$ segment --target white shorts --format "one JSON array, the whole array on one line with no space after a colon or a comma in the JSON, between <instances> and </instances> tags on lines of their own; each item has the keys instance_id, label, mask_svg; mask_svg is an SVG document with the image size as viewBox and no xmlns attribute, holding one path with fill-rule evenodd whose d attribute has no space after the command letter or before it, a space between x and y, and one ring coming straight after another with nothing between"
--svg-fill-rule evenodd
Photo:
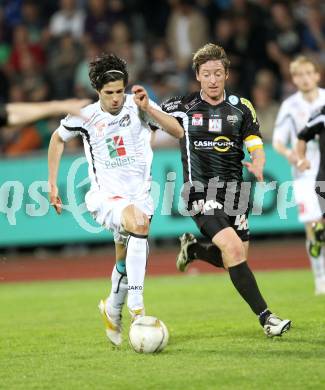
<instances>
[{"instance_id":1,"label":"white shorts","mask_svg":"<svg viewBox=\"0 0 325 390\"><path fill-rule=\"evenodd\" d=\"M128 235L123 229L121 225L121 219L123 210L128 206L132 204L134 205L149 217L153 216L154 208L153 201L149 193L144 194L141 199L135 199L118 196L111 197L110 195L97 191L90 191L85 195L85 200L87 208L97 223L105 227L109 230L113 232L115 243L125 243Z\"/></svg>"},{"instance_id":2,"label":"white shorts","mask_svg":"<svg viewBox=\"0 0 325 390\"><path fill-rule=\"evenodd\" d=\"M315 191L315 179L306 177L308 178L300 178L293 181L293 185L295 200L297 204L298 210L298 218L300 222L305 223L316 221L322 218L322 214L319 203L317 195Z\"/></svg>"}]
</instances>

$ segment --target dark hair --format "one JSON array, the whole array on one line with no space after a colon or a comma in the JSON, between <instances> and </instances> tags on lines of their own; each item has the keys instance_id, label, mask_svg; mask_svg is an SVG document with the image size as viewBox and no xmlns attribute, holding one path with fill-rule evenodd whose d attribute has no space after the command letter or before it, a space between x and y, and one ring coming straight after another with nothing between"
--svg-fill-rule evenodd
<instances>
[{"instance_id":1,"label":"dark hair","mask_svg":"<svg viewBox=\"0 0 325 390\"><path fill-rule=\"evenodd\" d=\"M209 43L197 50L193 57L193 68L197 74L199 71L200 66L208 61L213 60L220 60L222 63L225 69L225 70L227 74L230 64L230 62L226 54L224 49L220 46L210 43Z\"/></svg>"},{"instance_id":2,"label":"dark hair","mask_svg":"<svg viewBox=\"0 0 325 390\"><path fill-rule=\"evenodd\" d=\"M114 54L103 53L103 54L90 63L89 70L89 76L91 83L92 87L98 91L100 91L105 84L112 81L123 80L125 88L127 86L128 80L128 73L125 61Z\"/></svg>"}]
</instances>

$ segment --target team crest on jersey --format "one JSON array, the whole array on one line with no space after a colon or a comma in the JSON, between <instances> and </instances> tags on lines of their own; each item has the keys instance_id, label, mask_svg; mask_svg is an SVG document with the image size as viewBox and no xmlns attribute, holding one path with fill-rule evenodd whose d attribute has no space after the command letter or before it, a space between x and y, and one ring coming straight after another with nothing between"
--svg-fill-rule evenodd
<instances>
[{"instance_id":1,"label":"team crest on jersey","mask_svg":"<svg viewBox=\"0 0 325 390\"><path fill-rule=\"evenodd\" d=\"M222 119L220 118L210 118L209 120L209 124L208 131L214 133L221 132L222 128Z\"/></svg>"},{"instance_id":2,"label":"team crest on jersey","mask_svg":"<svg viewBox=\"0 0 325 390\"><path fill-rule=\"evenodd\" d=\"M239 101L238 97L234 95L230 95L228 98L229 102L233 105L237 105Z\"/></svg>"},{"instance_id":3,"label":"team crest on jersey","mask_svg":"<svg viewBox=\"0 0 325 390\"><path fill-rule=\"evenodd\" d=\"M129 126L131 122L130 116L131 115L127 114L123 116L119 122L119 126L121 127L125 127Z\"/></svg>"},{"instance_id":4,"label":"team crest on jersey","mask_svg":"<svg viewBox=\"0 0 325 390\"><path fill-rule=\"evenodd\" d=\"M203 126L203 114L199 113L194 113L192 116L192 126Z\"/></svg>"},{"instance_id":5,"label":"team crest on jersey","mask_svg":"<svg viewBox=\"0 0 325 390\"><path fill-rule=\"evenodd\" d=\"M113 158L123 156L127 155L126 154L126 150L124 144L123 137L119 136L115 136L112 138L107 138L106 141L106 145L107 145L110 157Z\"/></svg>"}]
</instances>

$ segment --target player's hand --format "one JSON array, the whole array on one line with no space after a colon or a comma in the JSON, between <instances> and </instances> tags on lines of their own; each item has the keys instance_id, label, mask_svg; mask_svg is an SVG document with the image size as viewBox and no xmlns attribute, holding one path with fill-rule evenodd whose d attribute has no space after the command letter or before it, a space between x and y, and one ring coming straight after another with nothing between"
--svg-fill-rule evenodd
<instances>
[{"instance_id":1,"label":"player's hand","mask_svg":"<svg viewBox=\"0 0 325 390\"><path fill-rule=\"evenodd\" d=\"M50 185L50 196L49 194L50 200L50 206L51 204L54 208L57 214L60 215L62 212L62 201L58 193L58 187L55 185Z\"/></svg>"},{"instance_id":2,"label":"player's hand","mask_svg":"<svg viewBox=\"0 0 325 390\"><path fill-rule=\"evenodd\" d=\"M143 111L147 111L147 110L149 106L149 100L147 92L142 86L138 85L134 85L131 90L134 95L134 100L138 107Z\"/></svg>"},{"instance_id":3,"label":"player's hand","mask_svg":"<svg viewBox=\"0 0 325 390\"><path fill-rule=\"evenodd\" d=\"M308 169L310 169L310 164L309 160L308 160L305 158L298 160L296 164L297 169L301 172L303 172Z\"/></svg>"},{"instance_id":4,"label":"player's hand","mask_svg":"<svg viewBox=\"0 0 325 390\"><path fill-rule=\"evenodd\" d=\"M256 177L257 181L261 182L264 180L263 173L263 166L246 161L244 161L243 164L247 169L250 173L251 173Z\"/></svg>"}]
</instances>

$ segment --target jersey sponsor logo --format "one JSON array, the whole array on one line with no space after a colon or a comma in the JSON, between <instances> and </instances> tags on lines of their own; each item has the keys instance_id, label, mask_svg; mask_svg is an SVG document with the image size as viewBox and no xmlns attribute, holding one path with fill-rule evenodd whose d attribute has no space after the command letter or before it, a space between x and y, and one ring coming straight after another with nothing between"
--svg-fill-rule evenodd
<instances>
[{"instance_id":1,"label":"jersey sponsor logo","mask_svg":"<svg viewBox=\"0 0 325 390\"><path fill-rule=\"evenodd\" d=\"M234 95L230 95L228 98L228 101L233 105L237 105L239 101L239 98L238 97Z\"/></svg>"},{"instance_id":2,"label":"jersey sponsor logo","mask_svg":"<svg viewBox=\"0 0 325 390\"><path fill-rule=\"evenodd\" d=\"M214 149L220 152L225 152L229 150L230 148L234 146L234 141L231 141L228 137L224 136L217 136L213 141L207 140L195 140L194 143L195 149L202 150L209 150Z\"/></svg>"},{"instance_id":3,"label":"jersey sponsor logo","mask_svg":"<svg viewBox=\"0 0 325 390\"><path fill-rule=\"evenodd\" d=\"M227 117L227 121L232 125L233 125L238 122L239 119L237 115L228 115Z\"/></svg>"},{"instance_id":4,"label":"jersey sponsor logo","mask_svg":"<svg viewBox=\"0 0 325 390\"><path fill-rule=\"evenodd\" d=\"M222 209L223 207L223 205L215 200L209 200L205 201L204 199L199 199L201 200L194 201L192 204L192 210L197 213L199 212L202 214L207 212L213 209Z\"/></svg>"},{"instance_id":5,"label":"jersey sponsor logo","mask_svg":"<svg viewBox=\"0 0 325 390\"><path fill-rule=\"evenodd\" d=\"M98 137L103 137L105 135L104 131L105 127L105 123L102 121L98 121L95 125L95 136Z\"/></svg>"},{"instance_id":6,"label":"jersey sponsor logo","mask_svg":"<svg viewBox=\"0 0 325 390\"><path fill-rule=\"evenodd\" d=\"M127 114L123 116L119 122L119 126L121 127L125 127L129 126L131 122L130 116L131 115Z\"/></svg>"},{"instance_id":7,"label":"jersey sponsor logo","mask_svg":"<svg viewBox=\"0 0 325 390\"><path fill-rule=\"evenodd\" d=\"M130 156L132 157L117 157L112 160L105 161L105 165L106 169L110 169L127 166L132 164L136 162L136 160L135 156Z\"/></svg>"},{"instance_id":8,"label":"jersey sponsor logo","mask_svg":"<svg viewBox=\"0 0 325 390\"><path fill-rule=\"evenodd\" d=\"M203 114L199 113L194 113L192 116L192 126L203 126Z\"/></svg>"},{"instance_id":9,"label":"jersey sponsor logo","mask_svg":"<svg viewBox=\"0 0 325 390\"><path fill-rule=\"evenodd\" d=\"M220 118L210 118L209 120L209 124L208 131L211 132L221 132L222 128L222 119Z\"/></svg>"},{"instance_id":10,"label":"jersey sponsor logo","mask_svg":"<svg viewBox=\"0 0 325 390\"><path fill-rule=\"evenodd\" d=\"M257 117L256 112L251 102L248 100L244 98L241 98L240 100L242 104L246 106L250 111L252 115L253 119L253 122L256 123L257 121Z\"/></svg>"},{"instance_id":11,"label":"jersey sponsor logo","mask_svg":"<svg viewBox=\"0 0 325 390\"><path fill-rule=\"evenodd\" d=\"M248 221L245 214L241 215L237 215L234 223L237 228L237 230L248 230Z\"/></svg>"},{"instance_id":12,"label":"jersey sponsor logo","mask_svg":"<svg viewBox=\"0 0 325 390\"><path fill-rule=\"evenodd\" d=\"M177 101L167 102L169 103L164 103L163 106L164 111L171 111L176 110L181 102L181 100L175 100Z\"/></svg>"},{"instance_id":13,"label":"jersey sponsor logo","mask_svg":"<svg viewBox=\"0 0 325 390\"><path fill-rule=\"evenodd\" d=\"M234 142L229 139L228 137L224 136L220 136L214 139L215 146L214 144L214 149L220 152L225 152L229 150L230 148L234 146Z\"/></svg>"},{"instance_id":14,"label":"jersey sponsor logo","mask_svg":"<svg viewBox=\"0 0 325 390\"><path fill-rule=\"evenodd\" d=\"M115 136L112 138L107 138L106 141L106 145L107 145L110 157L113 158L123 156L127 155L126 154L126 150L124 144L123 137L121 136Z\"/></svg>"},{"instance_id":15,"label":"jersey sponsor logo","mask_svg":"<svg viewBox=\"0 0 325 390\"><path fill-rule=\"evenodd\" d=\"M108 122L108 126L112 126L118 124L119 122L118 118L117 120L116 118L115 120L109 123Z\"/></svg>"},{"instance_id":16,"label":"jersey sponsor logo","mask_svg":"<svg viewBox=\"0 0 325 390\"><path fill-rule=\"evenodd\" d=\"M198 100L197 96L196 98L195 98L184 106L187 110L194 106Z\"/></svg>"}]
</instances>

